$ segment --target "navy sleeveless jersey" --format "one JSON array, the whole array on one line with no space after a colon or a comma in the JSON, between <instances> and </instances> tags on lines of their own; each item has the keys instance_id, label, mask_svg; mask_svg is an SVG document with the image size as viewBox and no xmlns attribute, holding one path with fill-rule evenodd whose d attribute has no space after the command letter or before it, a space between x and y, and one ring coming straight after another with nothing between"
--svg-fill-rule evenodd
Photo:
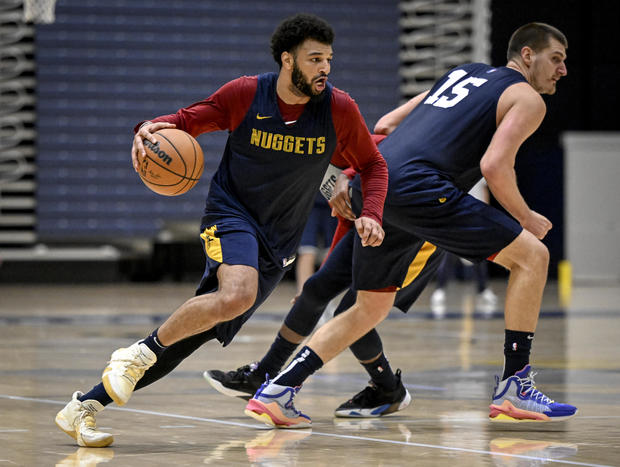
<instances>
[{"instance_id":1,"label":"navy sleeveless jersey","mask_svg":"<svg viewBox=\"0 0 620 467\"><path fill-rule=\"evenodd\" d=\"M387 162L389 170L389 183L388 198L396 202L400 195L405 195L412 179L439 173L441 177L446 177L464 191L468 191L481 177L479 164L496 130L496 113L498 100L507 87L526 80L519 72L505 67L493 67L480 63L471 63L453 69L436 82L425 98L379 146L380 150Z\"/></svg>"},{"instance_id":2,"label":"navy sleeveless jersey","mask_svg":"<svg viewBox=\"0 0 620 467\"><path fill-rule=\"evenodd\" d=\"M261 242L276 263L280 265L295 253L320 184L337 144L331 113L331 86L328 82L326 90L319 99L308 102L295 124L288 125L284 123L279 110L276 91L277 73L267 73L258 76L258 84L254 99L243 121L229 136L224 155L210 185L203 223L222 216L229 218L238 217L254 226Z\"/></svg>"}]
</instances>

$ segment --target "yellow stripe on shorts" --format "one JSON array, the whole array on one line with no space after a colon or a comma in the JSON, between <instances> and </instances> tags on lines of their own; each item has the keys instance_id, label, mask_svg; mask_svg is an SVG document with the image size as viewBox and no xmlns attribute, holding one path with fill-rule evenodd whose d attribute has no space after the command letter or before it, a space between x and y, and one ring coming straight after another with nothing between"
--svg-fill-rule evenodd
<instances>
[{"instance_id":1,"label":"yellow stripe on shorts","mask_svg":"<svg viewBox=\"0 0 620 467\"><path fill-rule=\"evenodd\" d=\"M215 236L215 233L217 229L217 225L213 225L213 226L206 228L200 236L203 240L205 245L205 251L208 257L215 261L222 263L223 257L220 239Z\"/></svg>"},{"instance_id":2,"label":"yellow stripe on shorts","mask_svg":"<svg viewBox=\"0 0 620 467\"><path fill-rule=\"evenodd\" d=\"M406 287L412 283L415 279L422 271L431 255L435 252L436 246L430 243L425 241L413 260L409 266L406 277L401 287L402 288Z\"/></svg>"}]
</instances>

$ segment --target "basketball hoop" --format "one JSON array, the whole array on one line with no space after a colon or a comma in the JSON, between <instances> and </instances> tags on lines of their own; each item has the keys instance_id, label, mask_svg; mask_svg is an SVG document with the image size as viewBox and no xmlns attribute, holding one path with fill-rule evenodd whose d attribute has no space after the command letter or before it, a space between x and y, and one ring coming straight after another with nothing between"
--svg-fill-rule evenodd
<instances>
[{"instance_id":1,"label":"basketball hoop","mask_svg":"<svg viewBox=\"0 0 620 467\"><path fill-rule=\"evenodd\" d=\"M55 22L55 8L56 0L24 0L23 4L24 4L23 18L25 22L31 22L37 24L49 24Z\"/></svg>"}]
</instances>

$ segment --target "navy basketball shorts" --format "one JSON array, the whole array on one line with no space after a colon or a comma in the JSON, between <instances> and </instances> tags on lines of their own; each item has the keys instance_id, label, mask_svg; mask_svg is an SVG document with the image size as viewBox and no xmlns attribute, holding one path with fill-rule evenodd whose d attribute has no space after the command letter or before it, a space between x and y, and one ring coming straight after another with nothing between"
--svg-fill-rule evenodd
<instances>
[{"instance_id":1,"label":"navy basketball shorts","mask_svg":"<svg viewBox=\"0 0 620 467\"><path fill-rule=\"evenodd\" d=\"M380 247L362 247L359 240L355 243L353 255L353 272L356 289L366 290L379 289L391 286L403 287L403 283L412 272L409 265L416 261L420 263L430 258L428 244L477 263L499 252L513 241L522 232L522 227L509 216L463 192L450 183L443 182L427 187L406 198L400 197L397 204L388 198L384 208L383 227L386 235ZM361 198L359 191L353 190L353 200L354 208L358 206Z\"/></svg>"},{"instance_id":2,"label":"navy basketball shorts","mask_svg":"<svg viewBox=\"0 0 620 467\"><path fill-rule=\"evenodd\" d=\"M398 290L394 302L395 307L406 313L417 299L428 284L435 276L438 269L446 253L443 249L436 248L431 254L417 274L403 287ZM425 254L421 248L415 255L411 263L412 265L421 264L421 260ZM429 243L425 248L429 248Z\"/></svg>"},{"instance_id":3,"label":"navy basketball shorts","mask_svg":"<svg viewBox=\"0 0 620 467\"><path fill-rule=\"evenodd\" d=\"M358 236L354 242L353 279L353 287L357 290L378 290L390 287L398 287L393 306L406 313L434 277L446 253L442 250L427 242L410 235L402 235L401 231L388 232L397 236L401 241L398 248L392 248L382 251L382 247L362 247ZM374 269L375 263L379 268Z\"/></svg>"},{"instance_id":4,"label":"navy basketball shorts","mask_svg":"<svg viewBox=\"0 0 620 467\"><path fill-rule=\"evenodd\" d=\"M437 248L416 238L411 240L410 247L407 251L407 256L401 263L401 258L395 258L405 272L395 298L394 306L406 313L434 276L445 254L443 250ZM353 250L356 242L361 249L359 237L354 227L340 240L319 270L313 277L313 281L321 280L321 287L326 295L331 299L356 282L352 275ZM370 280L376 282L376 277L371 275ZM372 286L361 290L373 290ZM367 249L375 247L364 247ZM383 287L378 285L377 289ZM353 290L357 290L354 285ZM287 315L287 325L289 320ZM398 277L402 276L399 272Z\"/></svg>"},{"instance_id":5,"label":"navy basketball shorts","mask_svg":"<svg viewBox=\"0 0 620 467\"><path fill-rule=\"evenodd\" d=\"M206 259L205 270L195 295L200 295L216 292L219 286L217 272L221 264L250 266L258 271L258 288L256 300L251 308L233 320L216 325L217 339L224 345L229 344L241 327L272 292L290 267L283 269L273 261L263 245L259 241L252 225L236 217L221 217L201 226L202 232L200 236L203 242Z\"/></svg>"},{"instance_id":6,"label":"navy basketball shorts","mask_svg":"<svg viewBox=\"0 0 620 467\"><path fill-rule=\"evenodd\" d=\"M415 287L411 290L410 299L412 303L432 277L433 273L439 265L439 252L436 246L410 233L384 223L385 238L379 247L361 246L361 238L356 234L353 240L352 283L354 290L377 290L389 287L395 287L405 290L410 286ZM420 277L420 282L415 281Z\"/></svg>"}]
</instances>

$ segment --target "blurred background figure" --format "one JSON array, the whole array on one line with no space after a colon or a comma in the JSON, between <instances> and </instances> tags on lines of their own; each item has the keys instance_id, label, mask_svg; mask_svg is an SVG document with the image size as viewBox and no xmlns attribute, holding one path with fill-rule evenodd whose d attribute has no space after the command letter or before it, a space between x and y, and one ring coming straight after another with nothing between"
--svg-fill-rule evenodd
<instances>
[{"instance_id":1,"label":"blurred background figure","mask_svg":"<svg viewBox=\"0 0 620 467\"><path fill-rule=\"evenodd\" d=\"M445 315L446 309L446 288L447 284L451 278L458 277L464 280L468 280L473 277L476 282L476 294L475 309L486 314L491 314L497 308L498 298L488 284L488 265L486 261L474 264L447 252L437 272L437 286L430 299L431 310L435 318L441 318ZM486 182L483 177L470 191L470 194L480 200L489 203L490 199L489 191Z\"/></svg>"},{"instance_id":2,"label":"blurred background figure","mask_svg":"<svg viewBox=\"0 0 620 467\"><path fill-rule=\"evenodd\" d=\"M297 294L300 294L305 282L316 270L318 265L322 262L326 252L330 245L337 225L337 218L331 216L331 208L325 198L319 192L316 197L314 206L304 230L299 248L297 254L295 275L296 273Z\"/></svg>"}]
</instances>

